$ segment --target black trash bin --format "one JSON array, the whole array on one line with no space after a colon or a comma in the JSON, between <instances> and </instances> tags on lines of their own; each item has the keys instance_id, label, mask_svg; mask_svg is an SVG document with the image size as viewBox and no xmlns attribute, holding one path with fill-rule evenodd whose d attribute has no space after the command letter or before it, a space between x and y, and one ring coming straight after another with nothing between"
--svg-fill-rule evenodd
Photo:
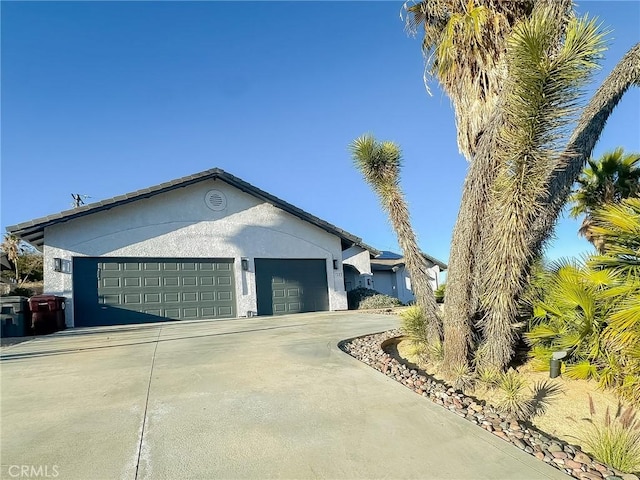
<instances>
[{"instance_id":1,"label":"black trash bin","mask_svg":"<svg viewBox=\"0 0 640 480\"><path fill-rule=\"evenodd\" d=\"M6 297L0 297L1 314L0 312L1 334L2 337L16 337L25 336L30 334L30 313L28 305L28 298L20 296L8 296Z\"/></svg>"},{"instance_id":2,"label":"black trash bin","mask_svg":"<svg viewBox=\"0 0 640 480\"><path fill-rule=\"evenodd\" d=\"M39 295L29 298L29 307L31 312L32 318L31 317L33 331L36 335L52 333L66 328L64 311L65 307L65 298L53 295Z\"/></svg>"}]
</instances>

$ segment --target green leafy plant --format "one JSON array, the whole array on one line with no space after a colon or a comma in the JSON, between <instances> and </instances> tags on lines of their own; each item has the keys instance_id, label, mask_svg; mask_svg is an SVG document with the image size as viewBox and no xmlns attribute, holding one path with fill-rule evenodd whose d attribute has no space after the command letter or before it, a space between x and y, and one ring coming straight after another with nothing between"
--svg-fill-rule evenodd
<instances>
[{"instance_id":1,"label":"green leafy plant","mask_svg":"<svg viewBox=\"0 0 640 480\"><path fill-rule=\"evenodd\" d=\"M496 406L505 414L512 415L522 420L527 421L546 412L553 398L561 393L562 390L559 384L546 380L538 381L531 387L528 386L525 377L515 370L511 369L507 371L499 373L496 381L496 385L499 390L499 394Z\"/></svg>"},{"instance_id":2,"label":"green leafy plant","mask_svg":"<svg viewBox=\"0 0 640 480\"><path fill-rule=\"evenodd\" d=\"M493 389L497 387L500 376L500 372L493 368L489 367L481 367L477 369L476 374L477 381L484 386L489 389Z\"/></svg>"},{"instance_id":3,"label":"green leafy plant","mask_svg":"<svg viewBox=\"0 0 640 480\"><path fill-rule=\"evenodd\" d=\"M640 421L636 418L637 412L630 406L624 409L620 403L613 418L608 407L604 417L600 419L594 419L596 412L592 397L589 395L590 418L584 420L589 424L583 431L580 439L587 450L591 453L600 461L624 472L640 472Z\"/></svg>"},{"instance_id":4,"label":"green leafy plant","mask_svg":"<svg viewBox=\"0 0 640 480\"><path fill-rule=\"evenodd\" d=\"M500 391L496 407L505 414L513 415L521 419L527 419L531 417L533 412L531 400L526 388L526 380L516 371L512 369L501 373L498 378L497 386Z\"/></svg>"},{"instance_id":5,"label":"green leafy plant","mask_svg":"<svg viewBox=\"0 0 640 480\"><path fill-rule=\"evenodd\" d=\"M437 303L442 304L440 303L444 303L445 297L446 284L442 284L435 290L434 291L435 298Z\"/></svg>"},{"instance_id":6,"label":"green leafy plant","mask_svg":"<svg viewBox=\"0 0 640 480\"><path fill-rule=\"evenodd\" d=\"M474 387L475 382L475 378L471 369L467 364L458 364L449 368L449 373L455 389L463 391L463 392Z\"/></svg>"},{"instance_id":7,"label":"green leafy plant","mask_svg":"<svg viewBox=\"0 0 640 480\"><path fill-rule=\"evenodd\" d=\"M399 316L400 316L401 329L404 335L414 344L418 344L427 345L426 319L421 309L414 305L402 311Z\"/></svg>"},{"instance_id":8,"label":"green leafy plant","mask_svg":"<svg viewBox=\"0 0 640 480\"><path fill-rule=\"evenodd\" d=\"M640 199L636 198L609 205L592 213L591 231L602 240L603 252L590 257L584 262L562 260L551 266L544 277L547 284L542 297L534 303L533 314L525 338L532 348L530 352L535 369L546 370L553 351L563 350L567 352L564 375L573 379L596 379L601 387L614 389L619 396L636 405L640 404Z\"/></svg>"}]
</instances>

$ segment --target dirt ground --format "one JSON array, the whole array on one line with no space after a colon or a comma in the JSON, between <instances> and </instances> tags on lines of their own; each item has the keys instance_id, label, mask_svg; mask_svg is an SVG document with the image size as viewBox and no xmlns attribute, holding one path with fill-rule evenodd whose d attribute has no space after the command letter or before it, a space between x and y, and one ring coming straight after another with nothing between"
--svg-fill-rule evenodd
<instances>
[{"instance_id":1,"label":"dirt ground","mask_svg":"<svg viewBox=\"0 0 640 480\"><path fill-rule=\"evenodd\" d=\"M602 420L608 406L612 417L614 416L618 407L618 400L613 392L600 390L595 381L573 380L561 376L551 380L561 387L562 393L552 398L546 413L533 419L532 423L540 430L572 444L580 444L581 431L589 424L583 418L590 418L589 405L589 394L593 398L596 414L593 419ZM423 364L414 353L413 347L409 341L403 341L398 344L398 355L415 364L437 378L444 380L432 366ZM517 370L525 377L529 386L533 386L537 381L549 379L549 372L534 372L526 364ZM480 387L466 393L490 403L495 399L496 391Z\"/></svg>"}]
</instances>

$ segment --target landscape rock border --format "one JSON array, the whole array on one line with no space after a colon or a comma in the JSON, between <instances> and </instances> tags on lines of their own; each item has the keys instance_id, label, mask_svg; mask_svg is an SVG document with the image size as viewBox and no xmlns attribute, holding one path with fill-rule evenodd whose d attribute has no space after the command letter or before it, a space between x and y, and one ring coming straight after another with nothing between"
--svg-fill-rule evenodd
<instances>
[{"instance_id":1,"label":"landscape rock border","mask_svg":"<svg viewBox=\"0 0 640 480\"><path fill-rule=\"evenodd\" d=\"M531 425L503 415L490 405L471 397L467 396L421 370L412 368L392 356L386 349L389 345L398 341L403 335L398 329L387 331L345 340L338 345L341 350L402 384L416 393L447 409L550 465L577 479L586 480L639 480L638 475L626 474L593 459L577 446L569 444L539 430Z\"/></svg>"}]
</instances>

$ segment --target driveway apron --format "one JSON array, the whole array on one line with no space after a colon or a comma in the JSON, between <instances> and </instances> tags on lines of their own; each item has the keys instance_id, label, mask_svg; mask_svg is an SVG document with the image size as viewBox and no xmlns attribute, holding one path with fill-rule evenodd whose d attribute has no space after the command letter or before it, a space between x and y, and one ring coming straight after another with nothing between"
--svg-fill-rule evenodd
<instances>
[{"instance_id":1,"label":"driveway apron","mask_svg":"<svg viewBox=\"0 0 640 480\"><path fill-rule=\"evenodd\" d=\"M22 467L62 479L359 478L413 478L526 479L563 478L567 476L436 405L338 350L339 340L398 327L396 317L346 312L210 321L182 322L70 330L1 349L1 443L2 478L9 478Z\"/></svg>"}]
</instances>

